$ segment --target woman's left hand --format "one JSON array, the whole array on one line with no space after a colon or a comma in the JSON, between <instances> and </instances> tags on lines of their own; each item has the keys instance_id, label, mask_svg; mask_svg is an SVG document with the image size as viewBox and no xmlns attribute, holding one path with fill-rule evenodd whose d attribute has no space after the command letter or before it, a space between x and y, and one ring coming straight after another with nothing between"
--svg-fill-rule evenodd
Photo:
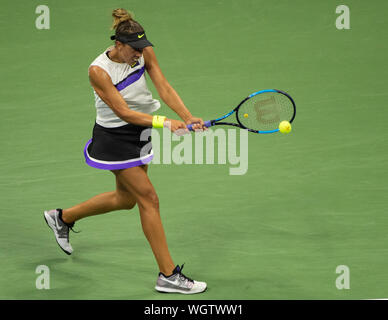
<instances>
[{"instance_id":1,"label":"woman's left hand","mask_svg":"<svg viewBox=\"0 0 388 320\"><path fill-rule=\"evenodd\" d=\"M185 122L186 125L191 124L194 131L201 131L209 129L204 125L204 122L202 118L192 117L188 119Z\"/></svg>"}]
</instances>

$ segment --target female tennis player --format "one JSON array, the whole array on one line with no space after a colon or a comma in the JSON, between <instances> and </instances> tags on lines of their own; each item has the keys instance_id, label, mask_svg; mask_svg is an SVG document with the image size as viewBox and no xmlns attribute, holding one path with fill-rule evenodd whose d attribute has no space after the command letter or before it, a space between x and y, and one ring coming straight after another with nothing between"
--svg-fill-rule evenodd
<instances>
[{"instance_id":1,"label":"female tennis player","mask_svg":"<svg viewBox=\"0 0 388 320\"><path fill-rule=\"evenodd\" d=\"M159 292L174 292L188 294L203 292L207 286L205 282L194 281L182 273L183 266L175 265L170 255L159 211L159 199L147 174L148 163L152 160L153 153L151 148L144 148L151 141L140 136L144 129L168 127L173 133L182 130L188 132L186 125L193 124L193 129L206 130L203 120L192 115L176 92L170 85L164 76L159 66L151 43L147 38L143 27L124 9L114 9L112 15L114 19L112 28L116 34L110 38L115 41L115 45L107 49L94 60L89 67L89 79L94 91L97 115L93 130L92 139L87 142L84 151L85 160L89 166L104 170L110 170L115 176L117 190L100 194L82 203L67 209L56 209L43 212L45 219L49 227L53 230L58 244L65 253L70 255L73 250L69 242L69 231L77 220L90 216L117 210L132 209L137 203L143 231L150 245L159 267L159 273L155 288ZM153 98L146 84L145 71L147 71L161 98L183 121L174 120L158 115L150 115L160 108L160 102Z\"/></svg>"}]
</instances>

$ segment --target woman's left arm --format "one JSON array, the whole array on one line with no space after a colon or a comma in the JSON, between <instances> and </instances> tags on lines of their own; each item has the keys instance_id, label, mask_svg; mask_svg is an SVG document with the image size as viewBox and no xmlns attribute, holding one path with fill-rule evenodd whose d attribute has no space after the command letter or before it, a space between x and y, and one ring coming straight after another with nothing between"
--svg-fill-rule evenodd
<instances>
[{"instance_id":1,"label":"woman's left arm","mask_svg":"<svg viewBox=\"0 0 388 320\"><path fill-rule=\"evenodd\" d=\"M206 129L203 121L201 118L193 117L190 112L184 104L182 100L172 86L168 82L166 78L165 78L157 61L155 53L152 47L146 47L143 51L143 55L145 62L145 67L148 73L158 92L160 97L172 110L176 112L181 119L187 124L194 124L192 129Z\"/></svg>"}]
</instances>

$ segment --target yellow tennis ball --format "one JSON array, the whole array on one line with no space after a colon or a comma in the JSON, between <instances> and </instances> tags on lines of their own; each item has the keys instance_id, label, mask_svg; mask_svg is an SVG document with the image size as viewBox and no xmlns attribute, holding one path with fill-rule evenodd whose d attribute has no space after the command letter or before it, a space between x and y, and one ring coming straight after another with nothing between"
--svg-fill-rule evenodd
<instances>
[{"instance_id":1,"label":"yellow tennis ball","mask_svg":"<svg viewBox=\"0 0 388 320\"><path fill-rule=\"evenodd\" d=\"M282 133L286 134L290 132L291 130L291 124L287 121L282 121L279 125L279 131Z\"/></svg>"},{"instance_id":2,"label":"yellow tennis ball","mask_svg":"<svg viewBox=\"0 0 388 320\"><path fill-rule=\"evenodd\" d=\"M246 114L245 112L244 117L247 118L248 116L247 112Z\"/></svg>"}]
</instances>

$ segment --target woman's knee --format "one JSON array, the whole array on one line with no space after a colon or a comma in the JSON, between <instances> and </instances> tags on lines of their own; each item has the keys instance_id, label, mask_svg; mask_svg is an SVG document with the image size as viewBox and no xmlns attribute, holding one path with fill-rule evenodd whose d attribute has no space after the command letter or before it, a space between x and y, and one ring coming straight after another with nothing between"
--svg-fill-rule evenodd
<instances>
[{"instance_id":1,"label":"woman's knee","mask_svg":"<svg viewBox=\"0 0 388 320\"><path fill-rule=\"evenodd\" d=\"M132 195L131 194L116 190L116 198L120 208L127 209L131 209L136 205L136 201Z\"/></svg>"},{"instance_id":2,"label":"woman's knee","mask_svg":"<svg viewBox=\"0 0 388 320\"><path fill-rule=\"evenodd\" d=\"M118 193L126 194L129 193L136 204L136 203L141 207L149 208L150 207L154 208L159 209L159 199L151 183L147 183L147 181L143 181L143 183L137 184L135 185L129 181L134 181L134 178L139 178L136 174L132 176L137 171L131 172L123 170L120 171L116 170L111 170L116 176L116 189ZM147 172L147 166L143 166L141 171Z\"/></svg>"},{"instance_id":3,"label":"woman's knee","mask_svg":"<svg viewBox=\"0 0 388 320\"><path fill-rule=\"evenodd\" d=\"M142 195L139 197L138 201L139 205L143 206L144 207L151 207L157 209L159 209L159 200L158 196L155 191L156 190L146 190L148 191L144 191Z\"/></svg>"}]
</instances>

